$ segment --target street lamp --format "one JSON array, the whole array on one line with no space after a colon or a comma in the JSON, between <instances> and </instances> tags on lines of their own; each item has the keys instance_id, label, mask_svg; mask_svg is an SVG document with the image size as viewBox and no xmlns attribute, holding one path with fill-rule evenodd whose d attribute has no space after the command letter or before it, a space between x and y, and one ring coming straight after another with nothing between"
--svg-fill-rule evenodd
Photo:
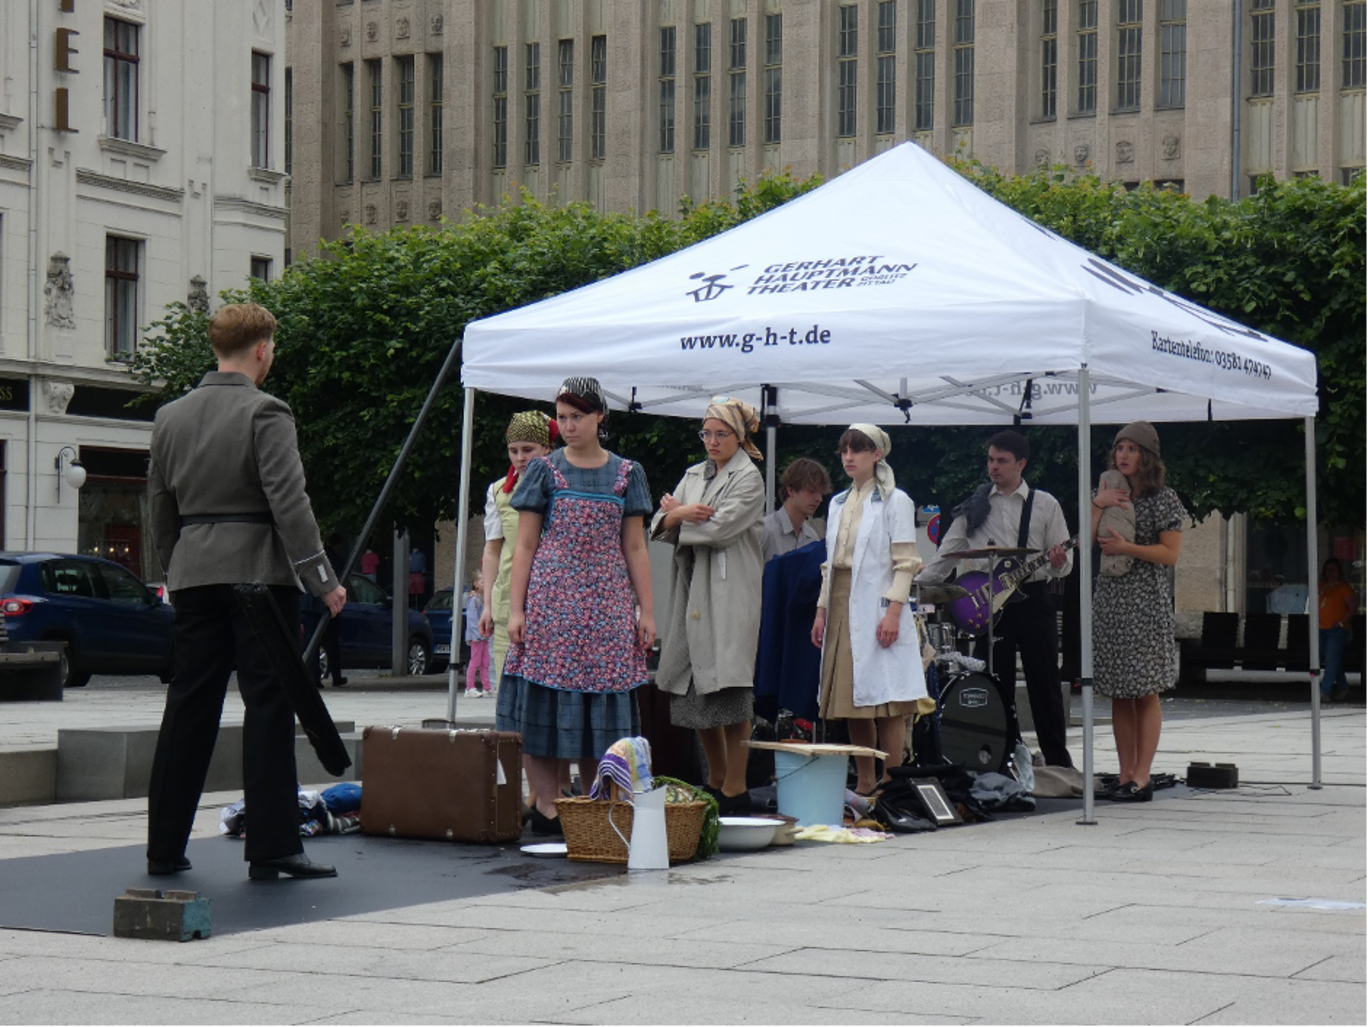
<instances>
[{"instance_id":1,"label":"street lamp","mask_svg":"<svg viewBox=\"0 0 1368 1027\"><path fill-rule=\"evenodd\" d=\"M78 490L85 484L87 473L82 464L74 447L70 446L62 446L54 462L57 473L57 499L60 504L60 487L64 478L71 488ZM63 459L69 457L65 470L63 470Z\"/></svg>"}]
</instances>

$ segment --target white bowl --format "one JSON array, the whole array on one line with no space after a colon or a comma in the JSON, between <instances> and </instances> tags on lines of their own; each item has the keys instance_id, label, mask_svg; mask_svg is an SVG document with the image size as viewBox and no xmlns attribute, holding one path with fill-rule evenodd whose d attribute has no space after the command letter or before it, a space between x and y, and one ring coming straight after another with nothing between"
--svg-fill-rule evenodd
<instances>
[{"instance_id":1,"label":"white bowl","mask_svg":"<svg viewBox=\"0 0 1368 1027\"><path fill-rule=\"evenodd\" d=\"M747 851L765 848L773 842L776 832L783 824L779 821L754 817L720 817L719 848L725 851Z\"/></svg>"}]
</instances>

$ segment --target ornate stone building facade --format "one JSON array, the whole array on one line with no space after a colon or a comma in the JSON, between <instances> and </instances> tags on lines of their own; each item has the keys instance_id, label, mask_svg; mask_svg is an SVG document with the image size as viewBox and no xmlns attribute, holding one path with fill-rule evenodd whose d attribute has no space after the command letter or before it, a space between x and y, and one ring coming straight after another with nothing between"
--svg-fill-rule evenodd
<instances>
[{"instance_id":1,"label":"ornate stone building facade","mask_svg":"<svg viewBox=\"0 0 1368 1027\"><path fill-rule=\"evenodd\" d=\"M912 138L938 154L961 153L1014 173L1048 162L1086 168L1114 181L1168 183L1197 197L1247 193L1258 175L1318 174L1339 181L1364 166L1364 0L489 0L300 0L288 27L288 52L295 85L292 238L305 251L354 222L369 227L424 223L527 187L536 197L588 199L607 209L674 211L682 199L719 196L768 167L831 176L896 143Z\"/></svg>"},{"instance_id":2,"label":"ornate stone building facade","mask_svg":"<svg viewBox=\"0 0 1368 1027\"><path fill-rule=\"evenodd\" d=\"M285 0L13 0L0 5L0 460L0 543L4 548L100 552L153 579L161 573L145 534L145 481L150 411L126 406L139 390L128 376L128 362L146 327L175 299L206 308L211 295L257 276L278 273L285 257ZM88 472L82 489L72 489L61 475L74 459Z\"/></svg>"}]
</instances>

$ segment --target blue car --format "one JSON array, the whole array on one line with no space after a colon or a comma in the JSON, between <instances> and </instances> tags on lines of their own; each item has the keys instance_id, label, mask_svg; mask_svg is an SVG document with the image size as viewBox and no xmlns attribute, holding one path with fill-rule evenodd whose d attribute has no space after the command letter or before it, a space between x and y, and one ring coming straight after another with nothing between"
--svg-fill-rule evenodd
<instances>
[{"instance_id":1,"label":"blue car","mask_svg":"<svg viewBox=\"0 0 1368 1027\"><path fill-rule=\"evenodd\" d=\"M342 668L387 668L391 666L392 606L390 596L378 585L360 574L352 574L346 583L347 601L338 619ZM405 641L406 653L405 664L408 675L421 675L430 672L434 647L434 635L426 617L416 609L408 608ZM311 596L301 596L301 617L304 645L311 639L323 607L322 602ZM330 672L324 647L320 645L317 657L319 678L327 678Z\"/></svg>"},{"instance_id":2,"label":"blue car","mask_svg":"<svg viewBox=\"0 0 1368 1027\"><path fill-rule=\"evenodd\" d=\"M436 591L423 611L430 624L434 641L435 670L444 669L450 658L452 637L453 591L449 587ZM464 662L463 630L456 640L458 648L457 659L458 664ZM464 612L460 611L457 615L458 621L463 620Z\"/></svg>"},{"instance_id":3,"label":"blue car","mask_svg":"<svg viewBox=\"0 0 1368 1027\"><path fill-rule=\"evenodd\" d=\"M0 552L0 608L9 637L13 642L66 641L62 672L64 687L84 687L92 674L155 674L168 683L174 670L173 644L174 612L135 575L113 561L73 554Z\"/></svg>"}]
</instances>

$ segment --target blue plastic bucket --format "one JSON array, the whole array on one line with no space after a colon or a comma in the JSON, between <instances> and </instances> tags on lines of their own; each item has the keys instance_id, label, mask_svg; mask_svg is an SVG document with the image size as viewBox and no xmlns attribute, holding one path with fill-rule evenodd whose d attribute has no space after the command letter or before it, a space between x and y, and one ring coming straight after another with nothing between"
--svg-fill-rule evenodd
<instances>
[{"instance_id":1,"label":"blue plastic bucket","mask_svg":"<svg viewBox=\"0 0 1368 1027\"><path fill-rule=\"evenodd\" d=\"M779 812L797 819L801 826L821 824L839 827L843 821L844 799L847 775L848 757L844 754L807 755L778 749L775 753L775 762Z\"/></svg>"}]
</instances>

